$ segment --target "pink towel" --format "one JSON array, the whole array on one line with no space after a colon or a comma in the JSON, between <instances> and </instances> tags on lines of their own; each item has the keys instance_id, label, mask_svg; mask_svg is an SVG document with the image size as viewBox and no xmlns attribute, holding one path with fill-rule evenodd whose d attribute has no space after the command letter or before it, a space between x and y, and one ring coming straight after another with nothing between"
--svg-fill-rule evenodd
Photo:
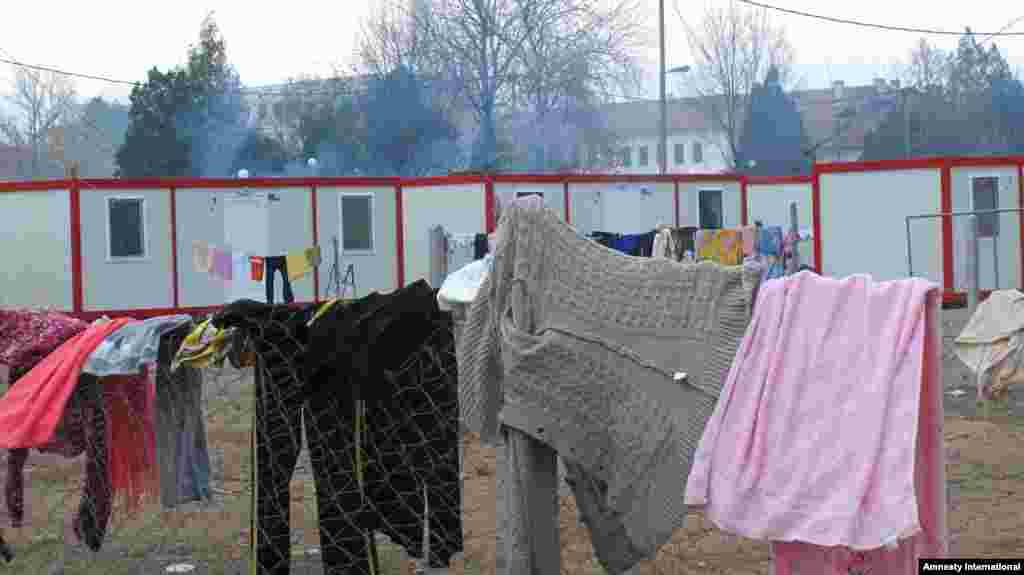
<instances>
[{"instance_id":1,"label":"pink towel","mask_svg":"<svg viewBox=\"0 0 1024 575\"><path fill-rule=\"evenodd\" d=\"M879 549L863 552L854 552L844 547L822 547L804 543L773 543L773 575L845 575L858 572L874 575L910 575L918 573L917 562L919 558L943 558L949 554L946 514L947 501L945 479L946 452L943 448L942 345L939 295L929 297L925 350L925 368L918 425L915 485L922 532L912 538L900 542L898 549Z\"/></svg>"},{"instance_id":2,"label":"pink towel","mask_svg":"<svg viewBox=\"0 0 1024 575\"><path fill-rule=\"evenodd\" d=\"M864 275L838 280L805 272L762 284L752 319L699 445L686 487L686 503L706 506L705 514L722 529L748 538L872 550L914 534L921 529L915 485L915 462L918 456L917 429L921 402L929 295L939 286L919 279L877 283Z\"/></svg>"}]
</instances>

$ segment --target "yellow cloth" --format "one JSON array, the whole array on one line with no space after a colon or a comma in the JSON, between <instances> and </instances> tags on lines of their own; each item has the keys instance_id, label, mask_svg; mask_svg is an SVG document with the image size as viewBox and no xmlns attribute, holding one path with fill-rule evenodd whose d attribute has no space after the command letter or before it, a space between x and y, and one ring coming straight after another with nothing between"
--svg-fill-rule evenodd
<instances>
[{"instance_id":1,"label":"yellow cloth","mask_svg":"<svg viewBox=\"0 0 1024 575\"><path fill-rule=\"evenodd\" d=\"M719 237L715 230L699 230L699 233L704 237L698 249L698 259L705 260L717 261L720 252Z\"/></svg>"},{"instance_id":2,"label":"yellow cloth","mask_svg":"<svg viewBox=\"0 0 1024 575\"><path fill-rule=\"evenodd\" d=\"M732 229L717 230L719 251L718 262L723 265L741 265L743 261L743 238L740 230Z\"/></svg>"},{"instance_id":3,"label":"yellow cloth","mask_svg":"<svg viewBox=\"0 0 1024 575\"><path fill-rule=\"evenodd\" d=\"M289 280L296 280L308 274L316 267L320 264L320 250L319 245L311 248L307 248L300 250L293 250L286 255L286 263Z\"/></svg>"},{"instance_id":4,"label":"yellow cloth","mask_svg":"<svg viewBox=\"0 0 1024 575\"><path fill-rule=\"evenodd\" d=\"M182 365L195 368L202 368L222 365L227 355L230 330L216 329L209 318L198 325L185 339L176 354L171 366L172 373Z\"/></svg>"},{"instance_id":5,"label":"yellow cloth","mask_svg":"<svg viewBox=\"0 0 1024 575\"><path fill-rule=\"evenodd\" d=\"M307 325L311 325L317 321L322 316L332 309L337 304L343 301L341 298L333 298L320 305Z\"/></svg>"}]
</instances>

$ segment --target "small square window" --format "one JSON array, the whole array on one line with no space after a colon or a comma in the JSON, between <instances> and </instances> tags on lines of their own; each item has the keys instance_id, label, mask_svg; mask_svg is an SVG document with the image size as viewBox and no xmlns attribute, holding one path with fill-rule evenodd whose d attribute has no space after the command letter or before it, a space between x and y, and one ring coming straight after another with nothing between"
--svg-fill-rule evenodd
<instances>
[{"instance_id":1,"label":"small square window","mask_svg":"<svg viewBox=\"0 0 1024 575\"><path fill-rule=\"evenodd\" d=\"M674 145L674 160L677 165L681 165L685 163L685 144L679 143Z\"/></svg>"},{"instance_id":2,"label":"small square window","mask_svg":"<svg viewBox=\"0 0 1024 575\"><path fill-rule=\"evenodd\" d=\"M703 151L701 142L693 142L693 163L699 163L703 162Z\"/></svg>"},{"instance_id":3,"label":"small square window","mask_svg":"<svg viewBox=\"0 0 1024 575\"><path fill-rule=\"evenodd\" d=\"M621 159L623 167L627 168L632 167L632 148L627 146L621 149Z\"/></svg>"},{"instance_id":4,"label":"small square window","mask_svg":"<svg viewBox=\"0 0 1024 575\"><path fill-rule=\"evenodd\" d=\"M700 227L703 229L721 229L724 223L722 199L722 190L700 190L699 195L699 205Z\"/></svg>"},{"instance_id":5,"label":"small square window","mask_svg":"<svg viewBox=\"0 0 1024 575\"><path fill-rule=\"evenodd\" d=\"M349 253L371 252L374 248L374 207L372 194L343 194L340 199L342 250Z\"/></svg>"},{"instance_id":6,"label":"small square window","mask_svg":"<svg viewBox=\"0 0 1024 575\"><path fill-rule=\"evenodd\" d=\"M107 198L108 236L108 254L110 259L138 259L147 257L145 219L145 201L142 197L124 198L112 198Z\"/></svg>"}]
</instances>

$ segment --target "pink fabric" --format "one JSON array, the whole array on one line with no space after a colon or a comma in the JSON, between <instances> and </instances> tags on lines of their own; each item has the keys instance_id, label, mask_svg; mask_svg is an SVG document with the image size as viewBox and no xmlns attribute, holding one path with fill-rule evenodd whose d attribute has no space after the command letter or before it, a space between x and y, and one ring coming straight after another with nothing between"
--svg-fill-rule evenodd
<instances>
[{"instance_id":1,"label":"pink fabric","mask_svg":"<svg viewBox=\"0 0 1024 575\"><path fill-rule=\"evenodd\" d=\"M755 246L757 242L757 235L758 231L756 226L748 226L741 229L744 256L752 256L756 255Z\"/></svg>"},{"instance_id":2,"label":"pink fabric","mask_svg":"<svg viewBox=\"0 0 1024 575\"><path fill-rule=\"evenodd\" d=\"M915 485L922 532L907 540L901 541L897 550L878 549L864 552L854 552L842 547L821 547L805 543L773 543L773 575L825 575L859 573L874 575L909 575L917 573L918 558L942 558L948 556L949 550L946 513L945 464L946 454L943 448L942 357L939 310L941 302L936 294L929 298L925 354L925 366L917 440L917 465L915 469Z\"/></svg>"},{"instance_id":3,"label":"pink fabric","mask_svg":"<svg viewBox=\"0 0 1024 575\"><path fill-rule=\"evenodd\" d=\"M877 283L863 275L837 280L805 272L764 283L760 288L753 317L696 453L685 492L688 505L706 505L705 514L723 530L754 539L801 542L863 550L874 549L911 535L920 528L915 481L916 442L927 329L928 295L939 287L921 279Z\"/></svg>"}]
</instances>

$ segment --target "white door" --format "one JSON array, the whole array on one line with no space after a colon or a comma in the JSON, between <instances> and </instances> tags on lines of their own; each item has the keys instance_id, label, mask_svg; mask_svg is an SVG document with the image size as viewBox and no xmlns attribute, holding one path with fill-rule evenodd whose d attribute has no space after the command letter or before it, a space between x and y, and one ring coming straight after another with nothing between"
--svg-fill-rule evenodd
<instances>
[{"instance_id":1,"label":"white door","mask_svg":"<svg viewBox=\"0 0 1024 575\"><path fill-rule=\"evenodd\" d=\"M999 272L1004 265L998 261L1001 254L997 252L1000 242L1000 238L1005 235L1005 230L1000 229L1006 224L1000 214L979 214L978 222L979 289L997 289L1008 279L1000 276ZM972 178L971 211L1000 209L999 197L1000 179L996 176L980 176Z\"/></svg>"},{"instance_id":2,"label":"white door","mask_svg":"<svg viewBox=\"0 0 1024 575\"><path fill-rule=\"evenodd\" d=\"M248 256L269 256L270 220L269 204L265 193L250 193L226 192L224 200L224 223L225 245L234 252L242 251ZM264 282L251 280L248 261L242 269L234 268L232 281L225 287L226 302L244 298L264 302L266 301Z\"/></svg>"}]
</instances>

